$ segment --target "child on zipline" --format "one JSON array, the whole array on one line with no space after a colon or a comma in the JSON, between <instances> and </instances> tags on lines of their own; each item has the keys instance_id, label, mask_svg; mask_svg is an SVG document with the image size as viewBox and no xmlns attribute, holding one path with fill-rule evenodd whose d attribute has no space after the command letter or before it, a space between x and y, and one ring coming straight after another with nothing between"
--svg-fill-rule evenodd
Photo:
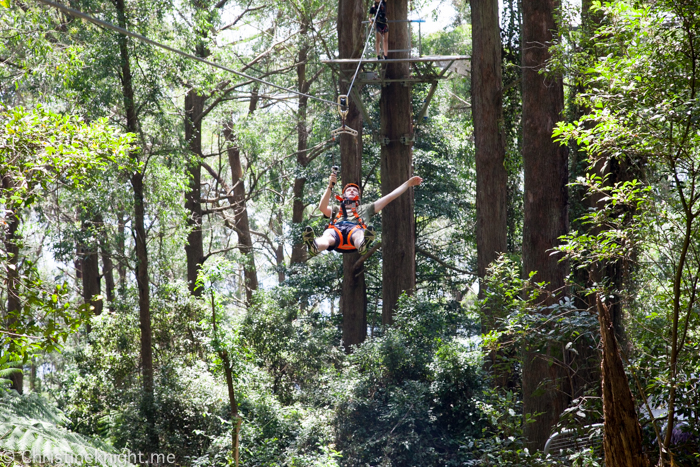
<instances>
[{"instance_id":1,"label":"child on zipline","mask_svg":"<svg viewBox=\"0 0 700 467\"><path fill-rule=\"evenodd\" d=\"M375 31L376 29L375 47L378 61L382 59L382 55L380 55L380 42L383 46L383 58L388 60L388 22L386 14L386 0L375 0L374 4L370 9L370 24L373 23L376 15Z\"/></svg>"},{"instance_id":2,"label":"child on zipline","mask_svg":"<svg viewBox=\"0 0 700 467\"><path fill-rule=\"evenodd\" d=\"M343 197L335 196L341 202L340 206L329 207L331 191L337 180L337 175L332 173L329 180L329 184L321 199L318 207L325 217L331 218L331 222L320 238L314 238L315 234L311 226L306 227L302 236L304 244L307 246L309 255L313 257L325 250L347 252L357 251L362 255L366 254L369 246L375 237L375 229L365 224L373 215L379 213L385 206L405 192L410 187L420 185L423 180L418 176L412 177L387 195L372 203L360 205L360 188L357 184L349 183L343 188Z\"/></svg>"}]
</instances>

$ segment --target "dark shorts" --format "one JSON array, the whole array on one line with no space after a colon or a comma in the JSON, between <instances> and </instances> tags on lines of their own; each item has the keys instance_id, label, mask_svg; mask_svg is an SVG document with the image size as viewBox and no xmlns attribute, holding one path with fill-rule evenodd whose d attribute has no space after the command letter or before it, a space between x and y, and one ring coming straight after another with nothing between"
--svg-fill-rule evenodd
<instances>
[{"instance_id":1,"label":"dark shorts","mask_svg":"<svg viewBox=\"0 0 700 467\"><path fill-rule=\"evenodd\" d=\"M362 227L354 223L341 221L333 225L341 232L346 242L341 242L340 236L336 230L332 228L332 232L334 239L334 244L328 248L328 251L340 250L338 248L341 244L348 245L352 245L352 240L349 236L351 231L356 228L358 228L354 231L363 231ZM352 250L355 250L354 246L352 246Z\"/></svg>"},{"instance_id":2,"label":"dark shorts","mask_svg":"<svg viewBox=\"0 0 700 467\"><path fill-rule=\"evenodd\" d=\"M377 33L382 34L382 35L388 32L388 24L383 24L377 23L376 25L376 29Z\"/></svg>"}]
</instances>

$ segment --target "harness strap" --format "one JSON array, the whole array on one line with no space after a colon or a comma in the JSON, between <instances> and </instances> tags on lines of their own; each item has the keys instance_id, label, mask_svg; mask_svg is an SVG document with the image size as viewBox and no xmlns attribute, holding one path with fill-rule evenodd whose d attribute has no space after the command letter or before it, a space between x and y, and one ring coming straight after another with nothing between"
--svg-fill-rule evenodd
<instances>
[{"instance_id":1,"label":"harness strap","mask_svg":"<svg viewBox=\"0 0 700 467\"><path fill-rule=\"evenodd\" d=\"M348 217L347 213L347 209L345 205L345 201L340 197L336 195L337 199L341 200L340 208L336 217L329 222L329 227L334 227L334 224L343 218L347 218ZM354 217L358 222L358 223L363 229L367 229L365 224L359 215L355 207L350 207L351 211Z\"/></svg>"}]
</instances>

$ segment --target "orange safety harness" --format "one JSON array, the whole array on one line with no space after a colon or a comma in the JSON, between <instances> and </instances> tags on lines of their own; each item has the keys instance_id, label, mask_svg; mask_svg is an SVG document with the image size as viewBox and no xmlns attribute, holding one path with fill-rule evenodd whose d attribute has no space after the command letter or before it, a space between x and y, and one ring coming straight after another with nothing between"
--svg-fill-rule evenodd
<instances>
[{"instance_id":1,"label":"orange safety harness","mask_svg":"<svg viewBox=\"0 0 700 467\"><path fill-rule=\"evenodd\" d=\"M356 251L356 247L351 242L352 234L358 229L366 229L367 227L359 215L355 206L359 200L359 196L352 199L345 199L335 194L336 199L340 202L340 208L336 217L331 220L328 227L335 230L341 243L335 247L338 250L344 252L351 252ZM349 208L351 211L358 224L350 230L344 235L342 231L334 225L342 219L347 217L348 202L353 202Z\"/></svg>"}]
</instances>

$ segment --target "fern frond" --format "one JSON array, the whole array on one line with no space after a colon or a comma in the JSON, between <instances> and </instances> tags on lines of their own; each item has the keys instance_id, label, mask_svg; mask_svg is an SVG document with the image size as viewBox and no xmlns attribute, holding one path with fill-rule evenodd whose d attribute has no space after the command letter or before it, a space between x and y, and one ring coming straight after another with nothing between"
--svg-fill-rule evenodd
<instances>
[{"instance_id":1,"label":"fern frond","mask_svg":"<svg viewBox=\"0 0 700 467\"><path fill-rule=\"evenodd\" d=\"M46 400L35 394L19 395L13 392L0 393L0 451L10 451L18 453L29 452L35 458L42 457L46 459L64 459L72 456L84 459L93 458L93 465L110 465L111 456L117 454L113 448L100 440L92 439L70 431L63 426L68 420L66 416L56 408L50 405Z\"/></svg>"}]
</instances>

